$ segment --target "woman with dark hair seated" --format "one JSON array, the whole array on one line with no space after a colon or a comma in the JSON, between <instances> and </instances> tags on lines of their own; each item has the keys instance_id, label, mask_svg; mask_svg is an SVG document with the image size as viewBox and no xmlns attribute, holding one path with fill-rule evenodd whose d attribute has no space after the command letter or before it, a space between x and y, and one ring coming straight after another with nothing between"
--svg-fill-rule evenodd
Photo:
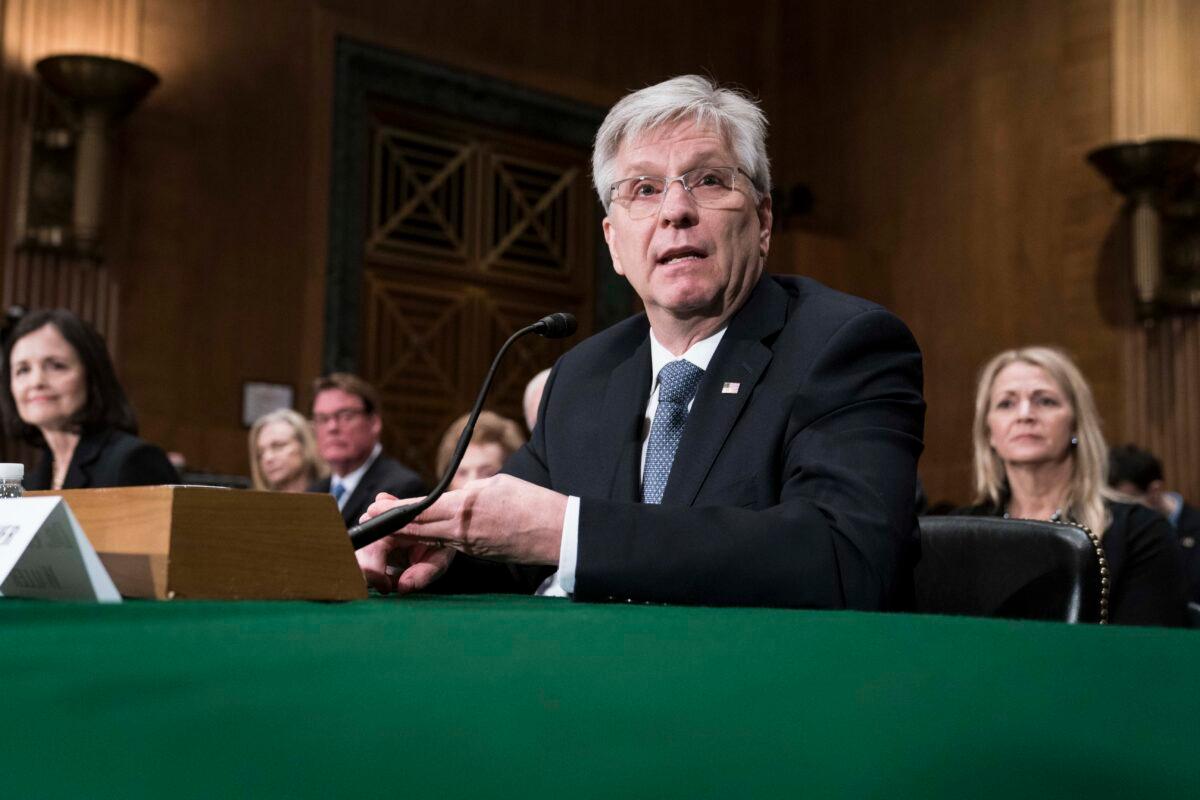
<instances>
[{"instance_id":1,"label":"woman with dark hair seated","mask_svg":"<svg viewBox=\"0 0 1200 800\"><path fill-rule=\"evenodd\" d=\"M1047 347L1029 347L1000 353L982 369L977 390L973 434L977 505L960 513L1079 523L1100 536L1110 575L1110 619L1116 624L1186 626L1186 586L1179 547L1165 518L1141 505L1127 503L1106 485L1107 450L1090 388L1076 365L1062 351Z\"/></svg>"},{"instance_id":2,"label":"woman with dark hair seated","mask_svg":"<svg viewBox=\"0 0 1200 800\"><path fill-rule=\"evenodd\" d=\"M58 309L30 312L15 326L5 347L3 389L0 393L0 408L6 433L44 448L40 462L24 480L25 489L62 489L178 483L178 475L161 449L138 438L135 415L117 379L104 340L95 329L68 310Z\"/></svg>"}]
</instances>

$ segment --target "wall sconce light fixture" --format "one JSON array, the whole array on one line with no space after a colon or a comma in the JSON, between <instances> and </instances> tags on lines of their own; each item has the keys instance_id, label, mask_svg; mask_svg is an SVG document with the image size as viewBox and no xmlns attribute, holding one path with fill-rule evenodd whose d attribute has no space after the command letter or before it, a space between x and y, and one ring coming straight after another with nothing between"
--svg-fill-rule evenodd
<instances>
[{"instance_id":1,"label":"wall sconce light fixture","mask_svg":"<svg viewBox=\"0 0 1200 800\"><path fill-rule=\"evenodd\" d=\"M1200 200L1189 201L1189 197L1200 197L1200 175L1196 172L1200 159L1200 141L1184 139L1153 139L1144 141L1118 143L1095 149L1088 154L1087 160L1109 180L1115 189L1129 200L1131 206L1133 279L1139 318L1149 321L1169 311L1200 310L1200 259L1196 252L1196 238L1200 231Z\"/></svg>"},{"instance_id":2,"label":"wall sconce light fixture","mask_svg":"<svg viewBox=\"0 0 1200 800\"><path fill-rule=\"evenodd\" d=\"M56 97L66 102L60 124L35 124L29 151L28 176L21 226L23 247L60 251L100 260L106 164L108 157L108 134L116 122L130 112L160 81L156 74L143 66L118 59L92 55L57 55L41 59L36 65L37 74Z\"/></svg>"}]
</instances>

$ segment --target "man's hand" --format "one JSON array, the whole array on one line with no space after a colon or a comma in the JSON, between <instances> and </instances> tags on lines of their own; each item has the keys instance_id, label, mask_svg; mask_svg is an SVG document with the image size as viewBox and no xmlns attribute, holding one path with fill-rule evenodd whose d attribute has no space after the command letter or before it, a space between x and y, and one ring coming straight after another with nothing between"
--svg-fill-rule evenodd
<instances>
[{"instance_id":1,"label":"man's hand","mask_svg":"<svg viewBox=\"0 0 1200 800\"><path fill-rule=\"evenodd\" d=\"M395 535L390 535L356 551L357 561L369 586L384 594L395 592L403 594L424 589L447 570L454 556L454 550L410 541ZM399 499L389 493L380 493L358 522L363 522L391 508L416 502L420 499Z\"/></svg>"},{"instance_id":2,"label":"man's hand","mask_svg":"<svg viewBox=\"0 0 1200 800\"><path fill-rule=\"evenodd\" d=\"M425 588L447 570L456 550L483 558L512 563L553 565L558 563L563 521L567 502L566 496L507 475L498 475L468 483L463 489L447 493L402 530L360 550L355 553L368 584L383 593L394 591L405 593ZM365 521L397 506L412 502L381 493L360 520Z\"/></svg>"}]
</instances>

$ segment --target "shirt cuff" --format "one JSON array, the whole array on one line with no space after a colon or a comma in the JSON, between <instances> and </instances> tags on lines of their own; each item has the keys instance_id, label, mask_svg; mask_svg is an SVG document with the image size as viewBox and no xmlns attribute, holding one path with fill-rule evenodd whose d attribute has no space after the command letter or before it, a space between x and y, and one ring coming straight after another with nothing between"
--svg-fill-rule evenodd
<instances>
[{"instance_id":1,"label":"shirt cuff","mask_svg":"<svg viewBox=\"0 0 1200 800\"><path fill-rule=\"evenodd\" d=\"M579 515L580 499L575 496L569 496L564 516L558 570L543 582L535 594L539 596L552 597L570 597L574 593L576 561L577 557Z\"/></svg>"},{"instance_id":2,"label":"shirt cuff","mask_svg":"<svg viewBox=\"0 0 1200 800\"><path fill-rule=\"evenodd\" d=\"M580 504L580 498L576 496L569 496L564 518L562 539L560 547L560 553L558 574L559 578L558 582L567 596L574 595L578 544Z\"/></svg>"}]
</instances>

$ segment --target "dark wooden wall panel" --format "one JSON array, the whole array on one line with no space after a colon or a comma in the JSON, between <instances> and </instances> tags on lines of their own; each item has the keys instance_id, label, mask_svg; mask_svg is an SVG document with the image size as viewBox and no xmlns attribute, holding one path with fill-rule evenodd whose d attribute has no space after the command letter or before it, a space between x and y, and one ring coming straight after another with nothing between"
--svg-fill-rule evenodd
<instances>
[{"instance_id":1,"label":"dark wooden wall panel","mask_svg":"<svg viewBox=\"0 0 1200 800\"><path fill-rule=\"evenodd\" d=\"M281 0L247 3L242 0L144 0L143 57L162 75L162 85L130 119L123 135L124 174L119 199L121 224L114 236L124 268L121 295L122 374L138 402L146 435L184 453L196 467L231 472L247 470L240 410L241 382L251 379L296 385L302 408L308 401L307 383L320 369L323 334L333 69L335 37L345 35L459 68L476 71L582 101L607 104L627 90L682 71L709 69L721 77L755 87L764 67L758 43L774 34L773 19L746 15L719 2L702 3L689 15L647 15L638 3L573 4L536 0L514 7L486 2L337 2L333 0Z\"/></svg>"},{"instance_id":2,"label":"dark wooden wall panel","mask_svg":"<svg viewBox=\"0 0 1200 800\"><path fill-rule=\"evenodd\" d=\"M1130 438L1156 424L1150 444L1191 431L1173 415L1161 424L1138 420L1124 366L1137 357L1115 254L1119 201L1083 161L1084 152L1113 135L1113 0L770 1L748 8L722 2L690 2L685 13L648 13L642 2L575 3L533 0L515 6L474 0L431 3L384 0L54 0L0 0L6 44L22 23L18 11L36 6L48 21L37 28L65 48L90 32L159 71L163 82L118 134L108 281L103 283L119 349L119 366L149 437L186 454L197 467L234 472L246 470L239 390L246 379L290 383L307 403L306 385L321 365L328 237L334 43L339 35L591 104L607 105L626 91L681 72L705 71L760 93L772 121L771 150L777 183L808 182L818 201L806 229L777 235L771 267L806 274L891 305L913 328L926 352L930 434L921 470L934 496L965 500L969 485L969 433L974 373L985 358L1000 348L1035 342L1059 343L1074 352L1092 380L1112 439ZM5 170L15 156L12 117L0 121ZM50 291L70 299L93 290L69 277ZM6 63L4 87L10 91L20 63ZM1194 353L1185 342L1171 351L1177 361Z\"/></svg>"},{"instance_id":3,"label":"dark wooden wall panel","mask_svg":"<svg viewBox=\"0 0 1200 800\"><path fill-rule=\"evenodd\" d=\"M1101 252L1118 200L1083 161L1087 150L1108 140L1111 124L1110 2L1103 0L896 3L862 0L851 3L824 2L789 6L784 26L800 39L785 57L797 80L795 100L776 129L786 141L790 172L809 177L817 199L812 226L883 258L880 281L890 281L891 306L910 324L922 347L926 362L927 446L920 470L932 497L967 501L971 487L970 440L975 374L983 362L1000 349L1034 343L1060 344L1074 354L1091 380L1111 434L1121 436L1121 321L1105 314L1122 303L1100 271Z\"/></svg>"}]
</instances>

